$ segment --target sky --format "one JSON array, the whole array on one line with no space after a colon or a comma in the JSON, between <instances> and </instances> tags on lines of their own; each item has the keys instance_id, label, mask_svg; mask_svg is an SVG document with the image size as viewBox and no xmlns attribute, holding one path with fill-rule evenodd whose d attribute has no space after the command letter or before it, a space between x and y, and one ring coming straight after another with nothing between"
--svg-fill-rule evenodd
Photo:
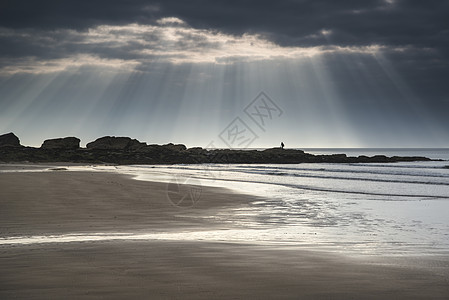
<instances>
[{"instance_id":1,"label":"sky","mask_svg":"<svg viewBox=\"0 0 449 300\"><path fill-rule=\"evenodd\" d=\"M191 0L145 1L141 0L39 1L0 1L0 133L15 132L23 145L39 147L45 139L69 136L80 137L82 146L102 136L128 136L151 144L182 143L190 147L262 148L279 146L281 141L292 148L333 147L449 147L449 1L389 0L279 0L275 1Z\"/></svg>"}]
</instances>

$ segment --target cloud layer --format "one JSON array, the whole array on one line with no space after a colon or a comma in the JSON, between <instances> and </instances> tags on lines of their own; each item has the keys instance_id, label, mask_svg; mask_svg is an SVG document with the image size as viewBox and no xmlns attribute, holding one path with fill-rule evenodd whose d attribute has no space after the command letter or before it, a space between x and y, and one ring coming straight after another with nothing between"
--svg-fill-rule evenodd
<instances>
[{"instance_id":1,"label":"cloud layer","mask_svg":"<svg viewBox=\"0 0 449 300\"><path fill-rule=\"evenodd\" d=\"M201 0L184 1L174 0L155 1L139 0L122 1L118 0L93 0L88 2L71 0L59 1L44 0L40 1L26 0L17 0L0 3L0 26L8 28L37 28L54 30L61 28L83 30L104 24L111 25L119 25L135 23L150 25L165 17L176 17L185 21L195 28L217 30L235 35L250 33L264 34L275 42L283 45L314 46L330 43L342 46L350 46L364 44L373 44L431 46L447 49L449 2L442 0L427 1L411 0L367 0L363 1L353 0L344 1L322 0L255 0L239 1L217 0L213 1ZM322 31L329 32L327 36L320 35Z\"/></svg>"},{"instance_id":2,"label":"cloud layer","mask_svg":"<svg viewBox=\"0 0 449 300\"><path fill-rule=\"evenodd\" d=\"M263 1L178 1L174 0L156 1L133 0L129 1L95 1L83 2L70 0L61 2L16 0L0 4L0 65L3 73L61 70L65 67L95 64L112 67L134 67L156 61L179 63L202 62L226 63L284 58L294 58L332 52L372 53L381 50L383 54L401 64L414 64L419 68L440 68L449 66L449 28L447 19L449 3L445 1L374 0L362 1L299 0Z\"/></svg>"},{"instance_id":3,"label":"cloud layer","mask_svg":"<svg viewBox=\"0 0 449 300\"><path fill-rule=\"evenodd\" d=\"M24 72L29 73L43 73L67 70L88 65L104 68L132 69L156 62L183 63L211 63L226 64L238 62L250 62L264 60L298 59L329 53L349 53L374 54L384 47L378 45L360 46L341 46L335 45L302 47L296 46L280 46L256 34L233 35L211 30L192 28L179 18L167 17L156 20L156 24L152 25L131 24L121 25L99 25L83 31L68 29L47 30L39 29L0 29L0 36L3 46L1 64L1 72L8 74ZM329 34L323 31L322 35Z\"/></svg>"}]
</instances>

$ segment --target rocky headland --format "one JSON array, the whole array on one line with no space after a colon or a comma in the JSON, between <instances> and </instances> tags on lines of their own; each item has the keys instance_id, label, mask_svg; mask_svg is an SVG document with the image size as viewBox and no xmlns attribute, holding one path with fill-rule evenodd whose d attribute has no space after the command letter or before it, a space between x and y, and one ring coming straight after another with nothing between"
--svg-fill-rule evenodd
<instances>
[{"instance_id":1,"label":"rocky headland","mask_svg":"<svg viewBox=\"0 0 449 300\"><path fill-rule=\"evenodd\" d=\"M150 144L126 137L105 136L88 143L85 148L80 148L80 139L73 137L69 137L45 140L40 148L22 146L18 137L11 133L0 135L0 162L6 163L17 162L32 162L37 163L46 162L96 163L119 164L188 164L211 163L260 163L285 164L308 163L383 163L413 161L430 161L431 159L424 157L401 157L397 156L389 157L383 155L350 157L345 154L321 155L308 154L301 150L274 148L263 150L210 149L204 149L199 147L189 148L181 144L168 144L162 145Z\"/></svg>"}]
</instances>

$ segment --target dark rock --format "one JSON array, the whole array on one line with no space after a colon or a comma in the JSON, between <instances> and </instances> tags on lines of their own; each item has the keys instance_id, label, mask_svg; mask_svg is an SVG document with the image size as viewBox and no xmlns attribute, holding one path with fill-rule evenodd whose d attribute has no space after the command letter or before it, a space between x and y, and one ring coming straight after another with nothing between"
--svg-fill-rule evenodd
<instances>
[{"instance_id":1,"label":"dark rock","mask_svg":"<svg viewBox=\"0 0 449 300\"><path fill-rule=\"evenodd\" d=\"M61 138L51 139L45 140L41 147L43 149L60 149L71 150L78 149L80 144L80 139L79 139L75 137L64 137L66 138Z\"/></svg>"},{"instance_id":2,"label":"dark rock","mask_svg":"<svg viewBox=\"0 0 449 300\"><path fill-rule=\"evenodd\" d=\"M285 155L286 154L302 154L305 152L301 150L291 149L273 148L269 148L262 151L264 153L281 154Z\"/></svg>"},{"instance_id":3,"label":"dark rock","mask_svg":"<svg viewBox=\"0 0 449 300\"><path fill-rule=\"evenodd\" d=\"M6 146L15 147L21 147L19 138L13 133L11 132L6 134L0 135L0 147Z\"/></svg>"},{"instance_id":4,"label":"dark rock","mask_svg":"<svg viewBox=\"0 0 449 300\"><path fill-rule=\"evenodd\" d=\"M422 157L411 156L407 157L402 157L394 156L390 158L392 159L391 160L398 162L403 162L420 161L428 161L432 160L430 158Z\"/></svg>"},{"instance_id":5,"label":"dark rock","mask_svg":"<svg viewBox=\"0 0 449 300\"><path fill-rule=\"evenodd\" d=\"M142 147L146 146L146 143L142 143L135 139L132 139L128 137L123 137L105 136L87 144L86 146L88 149L109 150L119 150L132 151L140 149Z\"/></svg>"},{"instance_id":6,"label":"dark rock","mask_svg":"<svg viewBox=\"0 0 449 300\"><path fill-rule=\"evenodd\" d=\"M391 159L384 155L376 155L372 157L371 156L371 161L380 162L387 162L391 161Z\"/></svg>"},{"instance_id":7,"label":"dark rock","mask_svg":"<svg viewBox=\"0 0 449 300\"><path fill-rule=\"evenodd\" d=\"M324 158L330 162L344 162L347 158L346 154L332 154L330 155L325 155Z\"/></svg>"},{"instance_id":8,"label":"dark rock","mask_svg":"<svg viewBox=\"0 0 449 300\"><path fill-rule=\"evenodd\" d=\"M170 150L175 151L185 151L187 149L185 145L181 144L176 144L170 143L168 144L162 145L162 147L163 147Z\"/></svg>"},{"instance_id":9,"label":"dark rock","mask_svg":"<svg viewBox=\"0 0 449 300\"><path fill-rule=\"evenodd\" d=\"M196 154L203 154L207 153L207 150L200 147L195 147L187 149L188 152Z\"/></svg>"},{"instance_id":10,"label":"dark rock","mask_svg":"<svg viewBox=\"0 0 449 300\"><path fill-rule=\"evenodd\" d=\"M69 138L45 140L41 148L21 147L18 139L13 133L1 136L0 159L3 162L67 162L90 163L133 164L191 164L208 163L231 164L236 163L255 164L288 164L311 163L386 163L406 161L427 161L431 159L423 157L388 157L381 155L371 156L348 157L344 154L324 155L316 155L305 153L301 150L274 148L261 151L253 150L215 149L209 150L198 147L187 149L183 144L149 145L127 137L102 137L88 144L86 149L79 148L79 139L73 137Z\"/></svg>"},{"instance_id":11,"label":"dark rock","mask_svg":"<svg viewBox=\"0 0 449 300\"><path fill-rule=\"evenodd\" d=\"M135 150L138 152L149 153L161 151L162 147L161 145L152 144L150 145L146 145L141 147Z\"/></svg>"},{"instance_id":12,"label":"dark rock","mask_svg":"<svg viewBox=\"0 0 449 300\"><path fill-rule=\"evenodd\" d=\"M356 158L355 159L356 161L361 162L369 162L370 158L369 157L364 155L361 155Z\"/></svg>"}]
</instances>

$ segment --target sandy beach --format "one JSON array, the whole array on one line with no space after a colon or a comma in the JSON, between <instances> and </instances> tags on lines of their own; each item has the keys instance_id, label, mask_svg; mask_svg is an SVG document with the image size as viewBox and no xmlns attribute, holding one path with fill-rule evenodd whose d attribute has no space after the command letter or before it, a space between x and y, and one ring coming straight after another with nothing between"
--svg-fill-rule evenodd
<instances>
[{"instance_id":1,"label":"sandy beach","mask_svg":"<svg viewBox=\"0 0 449 300\"><path fill-rule=\"evenodd\" d=\"M98 241L0 244L0 299L46 299L53 298L76 299L120 299L135 298L158 299L407 299L447 299L449 295L449 258L437 256L415 257L357 257L311 247L253 244L250 240L246 243L216 242L197 240L117 240ZM175 207L167 198L167 184L134 180L129 176L109 173L53 171L49 172L0 173L0 238L4 240L12 238L72 234L117 233L185 233L210 229L225 230L239 226L214 219L214 215L230 213L236 208L248 205L257 198L238 194L226 189L202 187L201 200L191 209Z\"/></svg>"}]
</instances>

